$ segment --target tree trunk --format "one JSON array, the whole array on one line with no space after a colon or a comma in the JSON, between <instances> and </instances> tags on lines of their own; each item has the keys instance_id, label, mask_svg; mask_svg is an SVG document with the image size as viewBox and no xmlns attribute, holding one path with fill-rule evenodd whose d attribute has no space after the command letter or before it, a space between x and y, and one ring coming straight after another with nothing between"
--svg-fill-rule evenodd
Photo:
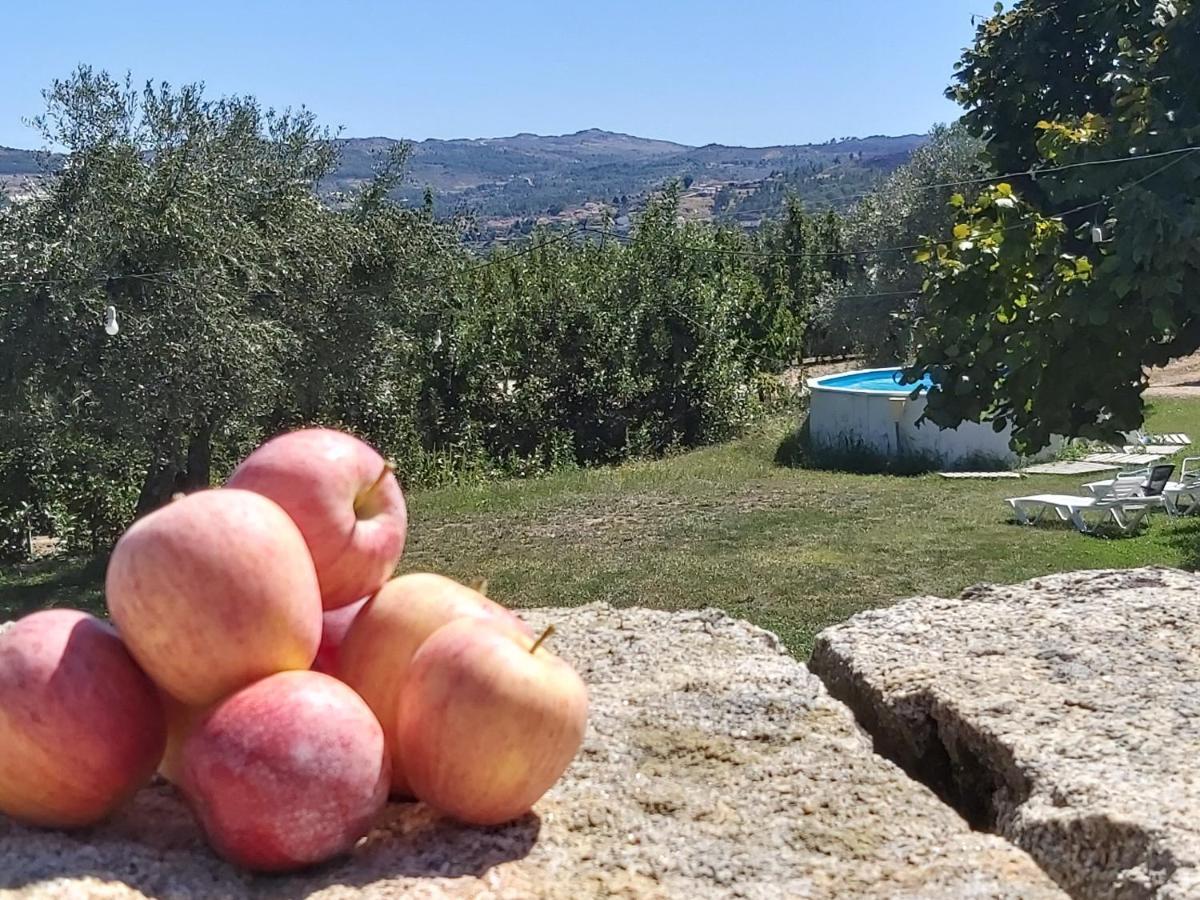
<instances>
[{"instance_id":1,"label":"tree trunk","mask_svg":"<svg viewBox=\"0 0 1200 900\"><path fill-rule=\"evenodd\" d=\"M203 489L211 486L211 447L213 427L208 421L200 424L192 434L189 441L185 468L176 475L176 490L187 492Z\"/></svg>"},{"instance_id":2,"label":"tree trunk","mask_svg":"<svg viewBox=\"0 0 1200 900\"><path fill-rule=\"evenodd\" d=\"M159 508L169 501L175 490L175 480L180 468L176 460L165 455L154 458L150 464L139 495L134 515L135 520Z\"/></svg>"},{"instance_id":3,"label":"tree trunk","mask_svg":"<svg viewBox=\"0 0 1200 900\"><path fill-rule=\"evenodd\" d=\"M213 426L209 421L198 424L189 436L186 457L181 459L178 441L175 437L163 440L164 445L154 457L145 476L135 509L135 520L155 510L169 502L174 494L210 487L211 481L211 447Z\"/></svg>"}]
</instances>

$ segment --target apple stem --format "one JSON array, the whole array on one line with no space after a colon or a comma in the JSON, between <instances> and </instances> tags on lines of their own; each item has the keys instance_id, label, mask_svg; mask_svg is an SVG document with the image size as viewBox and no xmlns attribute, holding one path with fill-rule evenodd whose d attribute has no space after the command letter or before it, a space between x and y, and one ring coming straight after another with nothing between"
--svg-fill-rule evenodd
<instances>
[{"instance_id":1,"label":"apple stem","mask_svg":"<svg viewBox=\"0 0 1200 900\"><path fill-rule=\"evenodd\" d=\"M531 655L535 653L543 643L546 640L555 633L555 626L551 623L535 641L529 651Z\"/></svg>"},{"instance_id":2,"label":"apple stem","mask_svg":"<svg viewBox=\"0 0 1200 900\"><path fill-rule=\"evenodd\" d=\"M383 469L380 474L373 483L356 497L355 504L355 508L356 512L361 511L363 507L370 503L376 492L388 476L394 472L394 466L391 461L385 459Z\"/></svg>"}]
</instances>

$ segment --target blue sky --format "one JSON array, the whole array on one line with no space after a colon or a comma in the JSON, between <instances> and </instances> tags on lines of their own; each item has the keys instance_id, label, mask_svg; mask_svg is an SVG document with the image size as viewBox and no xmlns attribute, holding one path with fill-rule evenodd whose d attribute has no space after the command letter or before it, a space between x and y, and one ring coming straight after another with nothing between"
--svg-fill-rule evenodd
<instances>
[{"instance_id":1,"label":"blue sky","mask_svg":"<svg viewBox=\"0 0 1200 900\"><path fill-rule=\"evenodd\" d=\"M486 137L520 132L561 133L595 127L696 144L711 142L753 145L818 141L831 137L920 131L956 115L955 107L942 96L954 63L973 35L971 16L991 9L991 0L607 0L596 2L324 2L299 0L10 0L0 23L0 145L34 147L38 139L20 120L41 111L41 89L82 61L141 80L204 81L212 94L248 93L275 107L304 105L349 136Z\"/></svg>"}]
</instances>

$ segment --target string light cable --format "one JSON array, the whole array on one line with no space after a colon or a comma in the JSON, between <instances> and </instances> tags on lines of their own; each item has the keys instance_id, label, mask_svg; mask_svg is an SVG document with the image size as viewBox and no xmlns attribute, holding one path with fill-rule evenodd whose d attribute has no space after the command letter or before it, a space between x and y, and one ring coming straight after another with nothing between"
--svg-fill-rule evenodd
<instances>
[{"instance_id":1,"label":"string light cable","mask_svg":"<svg viewBox=\"0 0 1200 900\"><path fill-rule=\"evenodd\" d=\"M922 242L880 247L862 248L840 251L809 251L794 253L771 251L741 250L732 248L702 247L691 245L677 245L677 249L692 252L755 258L776 259L814 259L847 258L897 252L909 252L925 248L926 244ZM1115 194L1120 194L1152 178L1183 161L1191 154L1200 151L1200 147L1193 146L1159 154L1149 155L1140 158L1174 157L1166 163L1143 176L1117 188ZM620 240L633 241L639 239L629 235L585 225L581 230ZM1053 214L1052 218L1058 219L1105 204L1107 200L1101 199ZM995 229L993 233L1004 232L1018 229L1041 214L1036 212L1024 215L1015 223ZM938 240L933 243L953 243L956 239L952 236ZM997 181L1006 176L996 176L985 180L991 182Z\"/></svg>"}]
</instances>

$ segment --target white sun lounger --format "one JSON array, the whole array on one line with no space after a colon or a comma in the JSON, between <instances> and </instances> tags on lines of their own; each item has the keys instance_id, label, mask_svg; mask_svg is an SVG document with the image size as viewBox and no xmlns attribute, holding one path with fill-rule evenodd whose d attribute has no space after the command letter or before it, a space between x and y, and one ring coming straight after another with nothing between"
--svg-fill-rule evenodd
<instances>
[{"instance_id":1,"label":"white sun lounger","mask_svg":"<svg viewBox=\"0 0 1200 900\"><path fill-rule=\"evenodd\" d=\"M1096 489L1092 494L1084 496L1057 494L1047 494L1007 499L1019 523L1034 525L1051 509L1061 521L1068 522L1081 532L1090 533L1109 519L1123 532L1135 529L1146 513L1155 508L1166 508L1172 514L1175 510L1173 502L1163 496L1164 487L1168 482L1174 466L1158 465L1149 470L1121 475L1106 482L1097 482L1090 486Z\"/></svg>"},{"instance_id":2,"label":"white sun lounger","mask_svg":"<svg viewBox=\"0 0 1200 900\"><path fill-rule=\"evenodd\" d=\"M1109 518L1123 532L1135 529L1146 513L1155 508L1162 508L1166 505L1163 496L1142 497L1104 498L1089 496L1043 494L1007 499L1018 522L1025 525L1036 525L1048 511L1053 511L1059 520L1070 523L1081 533L1092 533ZM1089 522L1087 516L1092 516L1093 521Z\"/></svg>"},{"instance_id":3,"label":"white sun lounger","mask_svg":"<svg viewBox=\"0 0 1200 900\"><path fill-rule=\"evenodd\" d=\"M1162 487L1164 506L1170 515L1193 515L1200 514L1200 465L1200 457L1188 457L1183 460L1179 480L1168 480ZM1103 497L1110 495L1113 491L1115 486L1132 482L1140 487L1146 482L1150 475L1149 468L1121 473L1111 479L1087 483L1083 486L1092 496Z\"/></svg>"}]
</instances>

